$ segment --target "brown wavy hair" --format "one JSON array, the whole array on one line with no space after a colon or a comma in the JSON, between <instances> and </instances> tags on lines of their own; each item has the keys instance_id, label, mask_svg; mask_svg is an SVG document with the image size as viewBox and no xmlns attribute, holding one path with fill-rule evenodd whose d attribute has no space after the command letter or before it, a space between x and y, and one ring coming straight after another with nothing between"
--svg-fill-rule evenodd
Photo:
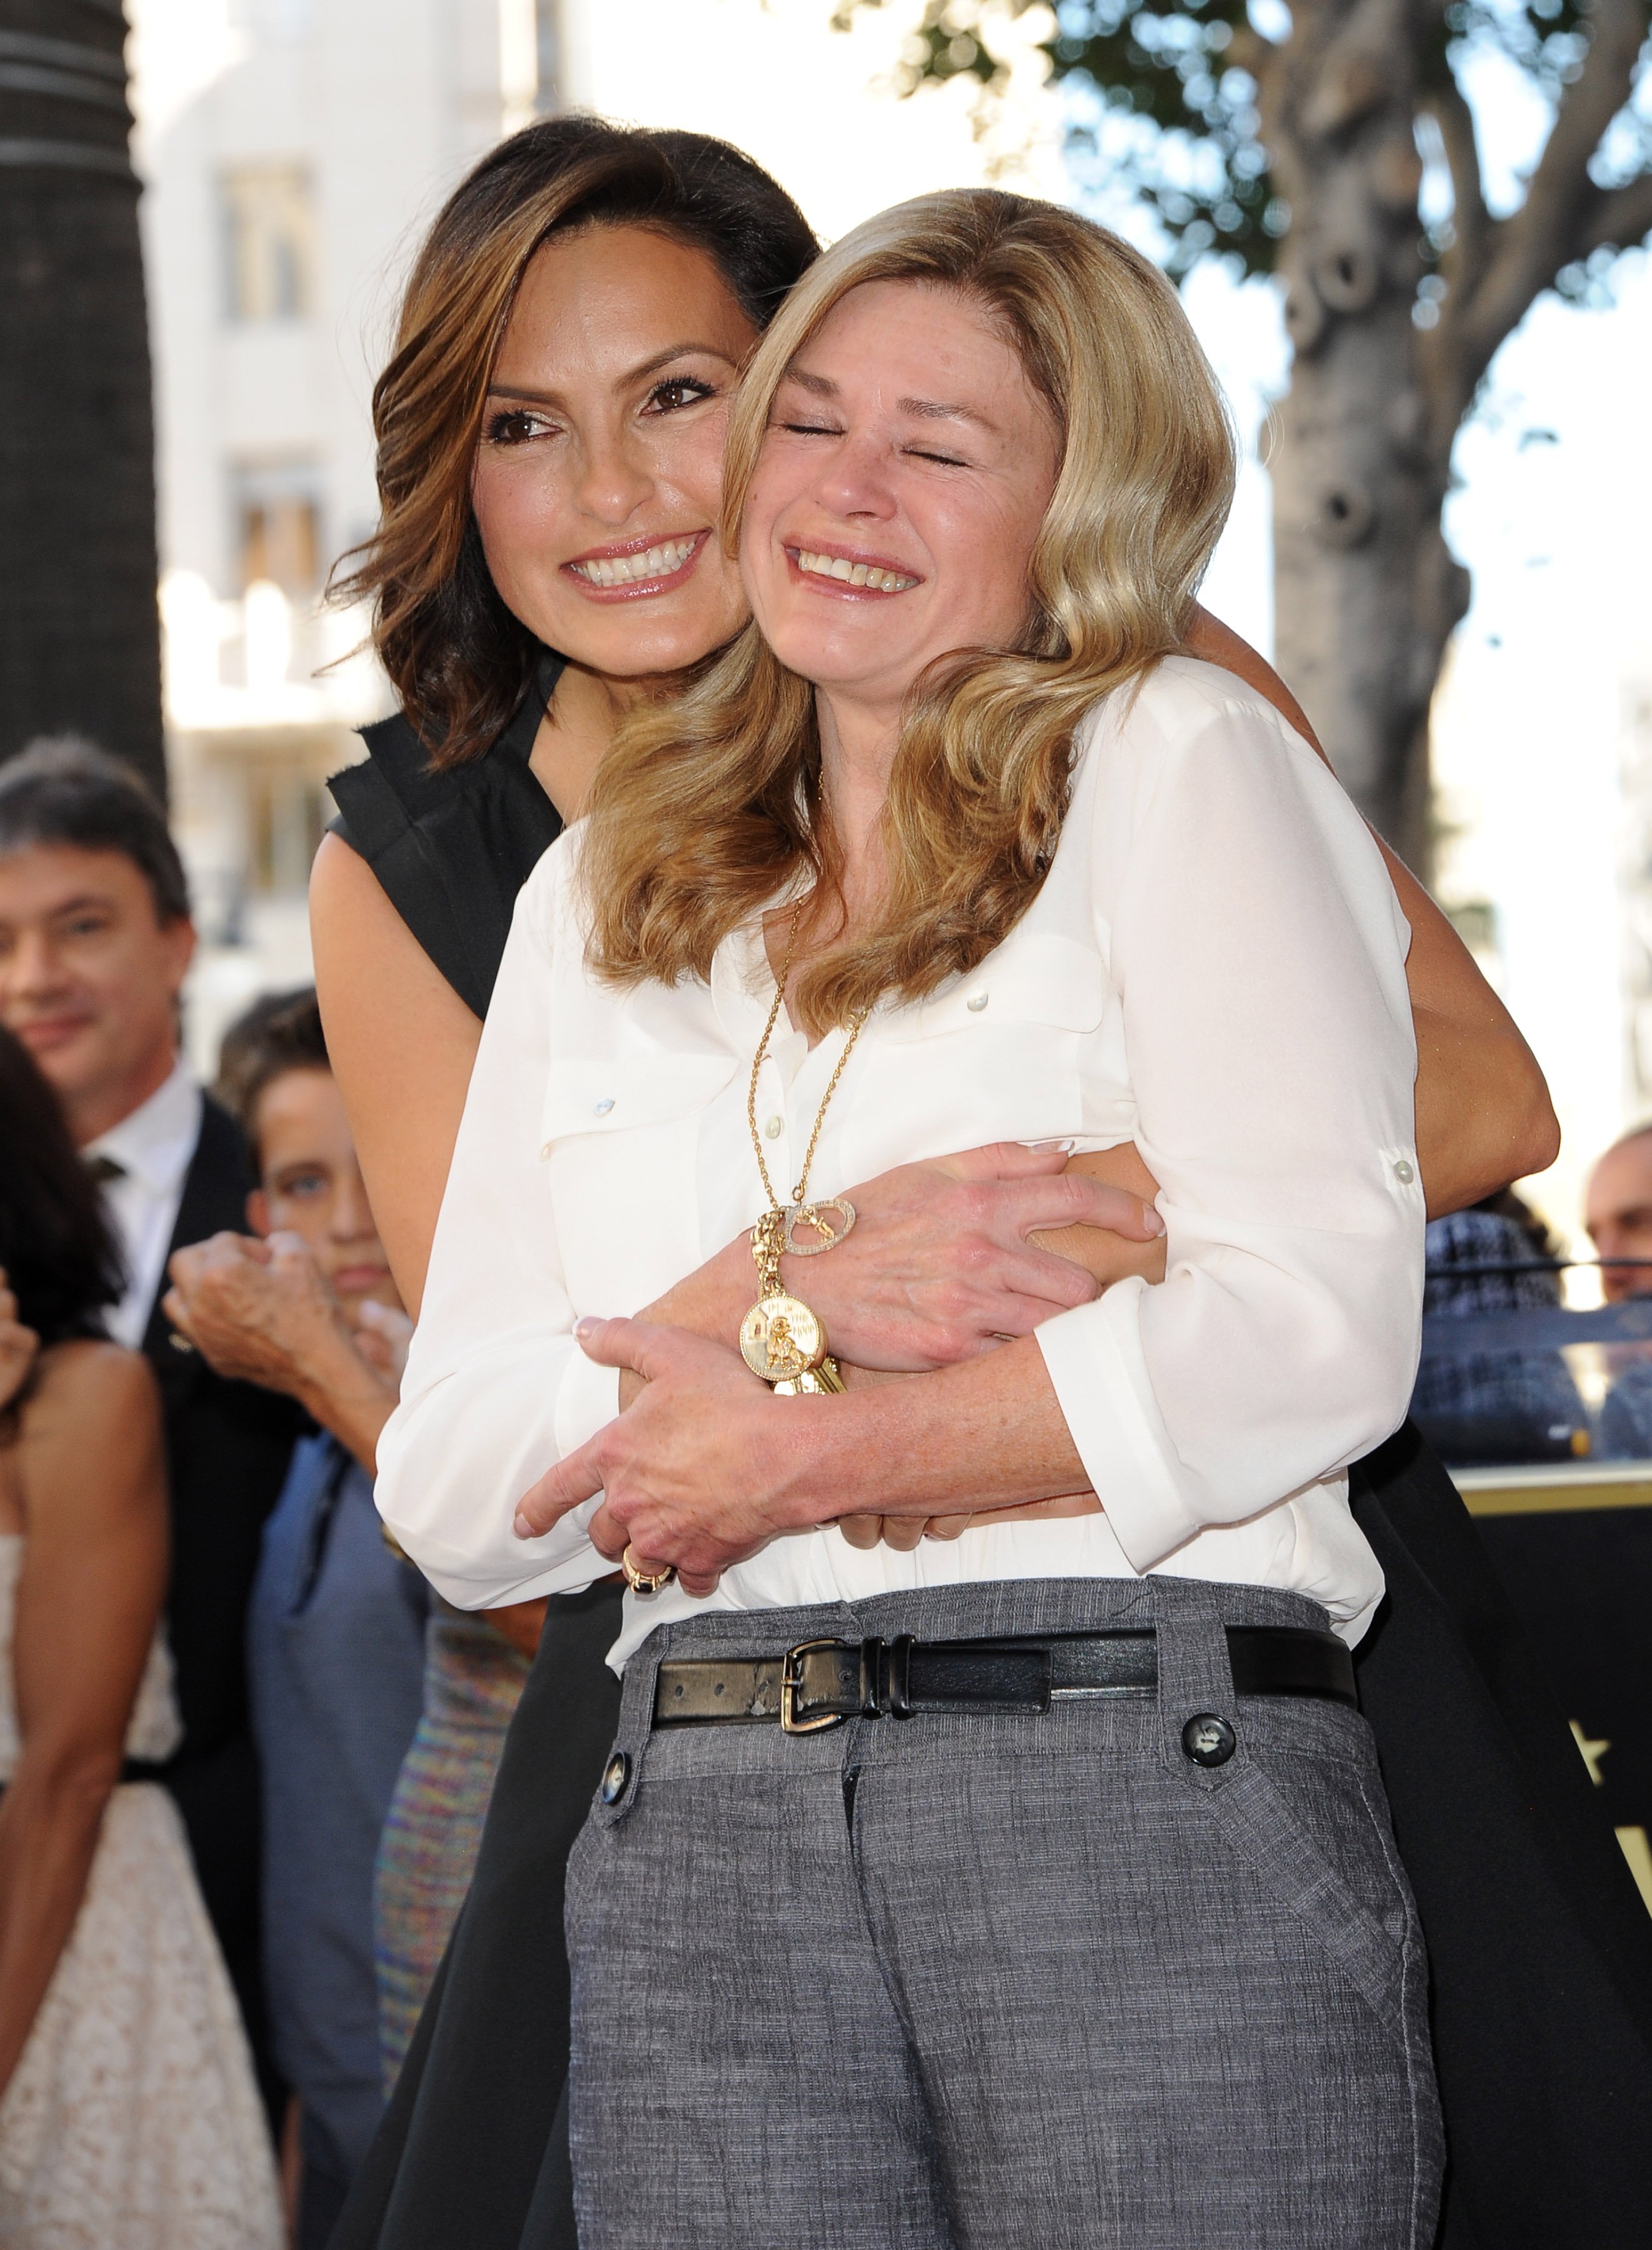
<instances>
[{"instance_id":1,"label":"brown wavy hair","mask_svg":"<svg viewBox=\"0 0 1652 2250\"><path fill-rule=\"evenodd\" d=\"M341 559L328 586L334 601L373 604L373 642L410 720L439 766L457 765L485 751L521 703L542 653L537 637L502 601L487 570L469 489L491 376L517 290L531 258L551 236L596 225L643 225L706 252L760 332L818 252L816 241L797 206L766 171L732 145L694 132L632 129L576 114L539 121L502 141L471 171L442 209L419 252L403 294L394 352L372 398L382 521L371 538Z\"/></svg>"},{"instance_id":2,"label":"brown wavy hair","mask_svg":"<svg viewBox=\"0 0 1652 2250\"><path fill-rule=\"evenodd\" d=\"M960 293L989 309L1054 416L1062 453L1057 480L1030 561L1029 621L1017 649L958 652L920 678L909 694L881 820L887 888L873 927L825 947L802 970L794 1005L817 1029L891 995L915 1000L981 963L1023 915L1048 870L1067 805L1075 728L1089 709L1179 646L1194 594L1228 514L1236 466L1232 433L1222 394L1173 288L1156 267L1118 237L1061 207L984 189L931 194L881 214L839 241L798 286L754 355L730 420L722 536L732 553L776 390L796 355L847 293L873 280L903 280ZM597 772L583 852L593 969L619 984L706 977L716 946L788 887L809 882L828 905L837 891L838 848L823 802L813 689L779 663L752 625L676 703L641 708L625 722Z\"/></svg>"}]
</instances>

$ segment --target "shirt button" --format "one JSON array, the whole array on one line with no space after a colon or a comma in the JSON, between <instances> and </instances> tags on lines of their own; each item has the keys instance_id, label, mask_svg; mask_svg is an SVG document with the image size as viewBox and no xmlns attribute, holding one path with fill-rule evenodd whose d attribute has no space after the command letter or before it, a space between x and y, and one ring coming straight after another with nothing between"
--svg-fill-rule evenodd
<instances>
[{"instance_id":1,"label":"shirt button","mask_svg":"<svg viewBox=\"0 0 1652 2250\"><path fill-rule=\"evenodd\" d=\"M606 1115L611 1111L615 1106L614 1097L604 1097L598 1100L593 1106L593 1114L599 1117Z\"/></svg>"},{"instance_id":2,"label":"shirt button","mask_svg":"<svg viewBox=\"0 0 1652 2250\"><path fill-rule=\"evenodd\" d=\"M1186 1755L1195 1763L1207 1769L1222 1765L1232 1757L1236 1748L1236 1736L1231 1724L1225 1718L1211 1714L1200 1714L1190 1719L1183 1728L1181 1738Z\"/></svg>"},{"instance_id":3,"label":"shirt button","mask_svg":"<svg viewBox=\"0 0 1652 2250\"><path fill-rule=\"evenodd\" d=\"M988 1007L989 995L984 991L969 996L966 1003L967 1009L971 1012L978 1013L982 1011Z\"/></svg>"},{"instance_id":4,"label":"shirt button","mask_svg":"<svg viewBox=\"0 0 1652 2250\"><path fill-rule=\"evenodd\" d=\"M614 1805L624 1792L630 1773L630 1761L624 1753L615 1752L604 1770L601 1788L602 1802L609 1805Z\"/></svg>"},{"instance_id":5,"label":"shirt button","mask_svg":"<svg viewBox=\"0 0 1652 2250\"><path fill-rule=\"evenodd\" d=\"M1395 1161L1393 1167L1394 1177L1402 1184L1410 1184L1415 1177L1415 1168L1408 1160L1401 1158Z\"/></svg>"}]
</instances>

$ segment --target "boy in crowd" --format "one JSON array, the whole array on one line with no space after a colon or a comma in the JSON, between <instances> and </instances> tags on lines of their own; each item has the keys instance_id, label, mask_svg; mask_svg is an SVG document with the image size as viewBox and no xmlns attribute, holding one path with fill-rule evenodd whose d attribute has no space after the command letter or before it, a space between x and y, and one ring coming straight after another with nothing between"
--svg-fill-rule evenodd
<instances>
[{"instance_id":1,"label":"boy in crowd","mask_svg":"<svg viewBox=\"0 0 1652 2250\"><path fill-rule=\"evenodd\" d=\"M276 2062L298 2097L301 2173L295 2242L303 2250L324 2245L381 2114L382 2095L373 1935L373 1870L386 1812L420 1713L428 1591L421 1577L386 1546L371 1494L375 1445L391 1409L407 1324L368 1205L312 990L259 1000L225 1035L217 1090L244 1127L259 1182L247 1200L255 1239L224 1232L175 1257L169 1315L217 1365L287 1388L322 1427L296 1446L287 1481L265 1530L248 1629L253 1714L262 1777L265 1970Z\"/></svg>"}]
</instances>

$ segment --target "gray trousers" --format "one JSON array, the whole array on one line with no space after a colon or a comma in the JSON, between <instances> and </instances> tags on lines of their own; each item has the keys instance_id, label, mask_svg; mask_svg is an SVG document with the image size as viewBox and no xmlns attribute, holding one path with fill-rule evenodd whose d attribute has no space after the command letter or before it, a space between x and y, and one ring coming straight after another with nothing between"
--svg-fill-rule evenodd
<instances>
[{"instance_id":1,"label":"gray trousers","mask_svg":"<svg viewBox=\"0 0 1652 2250\"><path fill-rule=\"evenodd\" d=\"M1324 1612L1298 1595L1163 1579L970 1584L827 1607L705 1616L660 1628L628 1667L617 1745L631 1763L619 1800L595 1805L568 1866L566 1918L573 1978L572 2141L582 2250L1428 2250L1437 2212L1442 2145L1428 2042L1424 1949L1365 1723L1351 1708L1312 1698L1234 1696L1224 1625L1325 1625ZM1159 1695L1058 1702L1048 1713L864 1720L806 1736L769 1724L650 1730L655 1670L663 1656L760 1655L819 1636L953 1638L1150 1625L1159 1632ZM1240 1747L1226 1765L1201 1769L1182 1749L1183 1723L1202 1711L1229 1717Z\"/></svg>"}]
</instances>

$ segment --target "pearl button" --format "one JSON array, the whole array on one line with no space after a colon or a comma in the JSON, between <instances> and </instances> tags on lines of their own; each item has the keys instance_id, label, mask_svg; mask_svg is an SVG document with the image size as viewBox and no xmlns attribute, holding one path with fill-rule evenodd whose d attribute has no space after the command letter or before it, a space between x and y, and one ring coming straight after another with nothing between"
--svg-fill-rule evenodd
<instances>
[{"instance_id":1,"label":"pearl button","mask_svg":"<svg viewBox=\"0 0 1652 2250\"><path fill-rule=\"evenodd\" d=\"M1395 1161L1393 1167L1394 1177L1402 1184L1410 1184L1415 1177L1415 1169L1409 1161L1401 1158Z\"/></svg>"},{"instance_id":2,"label":"pearl button","mask_svg":"<svg viewBox=\"0 0 1652 2250\"><path fill-rule=\"evenodd\" d=\"M615 1106L614 1097L604 1097L597 1101L593 1107L593 1114L598 1117L609 1114Z\"/></svg>"},{"instance_id":3,"label":"pearl button","mask_svg":"<svg viewBox=\"0 0 1652 2250\"><path fill-rule=\"evenodd\" d=\"M985 1010L988 1005L989 995L986 992L980 992L971 996L967 999L966 1005L968 1011L978 1013Z\"/></svg>"},{"instance_id":4,"label":"pearl button","mask_svg":"<svg viewBox=\"0 0 1652 2250\"><path fill-rule=\"evenodd\" d=\"M612 1806L623 1793L630 1777L630 1761L623 1752L616 1752L611 1757L604 1771L601 1787L602 1798L605 1805Z\"/></svg>"},{"instance_id":5,"label":"pearl button","mask_svg":"<svg viewBox=\"0 0 1652 2250\"><path fill-rule=\"evenodd\" d=\"M765 1122L764 1130L766 1136L772 1140L779 1137L783 1130L784 1122L780 1115L773 1115Z\"/></svg>"}]
</instances>

